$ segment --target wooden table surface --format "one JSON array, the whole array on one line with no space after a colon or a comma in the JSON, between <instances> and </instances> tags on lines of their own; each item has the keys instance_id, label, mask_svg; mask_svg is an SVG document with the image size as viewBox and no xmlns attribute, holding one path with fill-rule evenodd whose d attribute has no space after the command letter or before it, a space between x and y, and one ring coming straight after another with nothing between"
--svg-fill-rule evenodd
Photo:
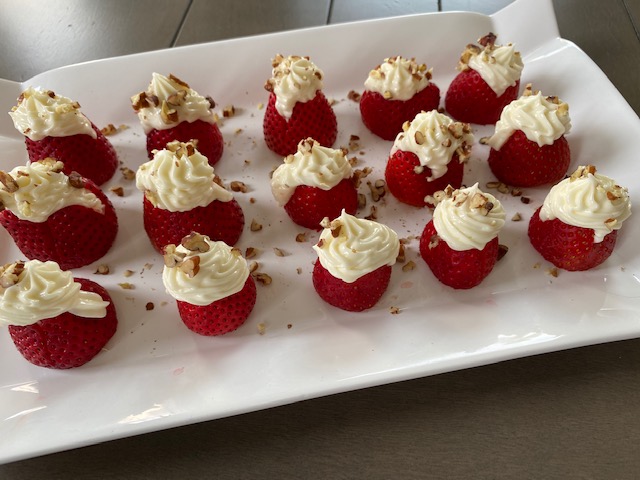
<instances>
[{"instance_id":1,"label":"wooden table surface","mask_svg":"<svg viewBox=\"0 0 640 480\"><path fill-rule=\"evenodd\" d=\"M516 478L554 479L559 478L611 479L640 478L640 340L630 340L547 354L305 401L281 407L115 441L0 466L0 479L122 478L127 479L200 478ZM172 0L106 0L101 2L86 0L0 0L0 78L23 80L48 69L82 61L239 36L400 14L457 9L493 13L511 0L411 0L403 2L378 0ZM640 0L554 0L560 35L578 44L597 63L636 111L640 113Z\"/></svg>"}]
</instances>

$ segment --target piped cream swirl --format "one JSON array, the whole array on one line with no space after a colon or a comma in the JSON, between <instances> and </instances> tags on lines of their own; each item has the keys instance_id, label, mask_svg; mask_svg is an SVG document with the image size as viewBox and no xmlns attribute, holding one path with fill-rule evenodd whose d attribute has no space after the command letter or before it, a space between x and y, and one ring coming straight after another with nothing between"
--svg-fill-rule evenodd
<instances>
[{"instance_id":1,"label":"piped cream swirl","mask_svg":"<svg viewBox=\"0 0 640 480\"><path fill-rule=\"evenodd\" d=\"M498 96L502 95L509 87L514 86L520 78L523 67L523 62L520 54L511 43L507 45L501 46L490 45L486 47L479 53L470 57L468 63L468 67L479 73L482 78L494 92Z\"/></svg>"},{"instance_id":2,"label":"piped cream swirl","mask_svg":"<svg viewBox=\"0 0 640 480\"><path fill-rule=\"evenodd\" d=\"M175 253L182 259L182 263L170 267L165 263L162 276L164 285L168 293L176 299L194 305L205 306L241 291L249 275L249 269L246 261L238 249L233 248L221 241L211 241L207 236L201 236L209 247L207 252L192 251L181 244L175 248ZM193 261L197 256L197 271L189 271L180 267L187 262Z\"/></svg>"},{"instance_id":3,"label":"piped cream swirl","mask_svg":"<svg viewBox=\"0 0 640 480\"><path fill-rule=\"evenodd\" d=\"M58 95L51 91L29 87L20 95L17 106L13 107L9 113L17 130L33 141L41 140L46 137L63 137L81 134L89 135L96 140L97 136L90 120L80 112L80 105L68 98Z\"/></svg>"},{"instance_id":4,"label":"piped cream swirl","mask_svg":"<svg viewBox=\"0 0 640 480\"><path fill-rule=\"evenodd\" d=\"M57 162L50 159L43 161L35 162L16 167L8 173L0 172L0 175L8 175L0 188L0 202L19 219L39 223L45 222L52 214L68 206L79 205L92 209L99 213L105 213L105 206L96 195L86 188L80 188L72 185L68 176L62 172L62 162Z\"/></svg>"},{"instance_id":5,"label":"piped cream swirl","mask_svg":"<svg viewBox=\"0 0 640 480\"><path fill-rule=\"evenodd\" d=\"M275 199L282 207L288 202L297 186L304 185L315 187L325 190L329 190L337 185L343 180L352 177L352 167L342 150L322 146L310 137L298 143L298 151L294 154L287 156L282 164L274 171L271 181L271 188Z\"/></svg>"},{"instance_id":6,"label":"piped cream swirl","mask_svg":"<svg viewBox=\"0 0 640 480\"><path fill-rule=\"evenodd\" d=\"M454 190L449 187L444 196L437 205L433 213L433 224L438 235L452 250L461 251L475 249L482 250L486 244L495 238L505 223L505 212L500 202L492 195L481 191L477 183L471 187Z\"/></svg>"},{"instance_id":7,"label":"piped cream swirl","mask_svg":"<svg viewBox=\"0 0 640 480\"><path fill-rule=\"evenodd\" d=\"M631 203L627 189L616 184L614 180L597 172L593 166L580 166L572 176L561 181L552 188L545 199L539 214L541 221L551 220L556 218L569 225L590 229L594 229L594 241L599 244L607 234L622 227L623 222L631 215Z\"/></svg>"},{"instance_id":8,"label":"piped cream swirl","mask_svg":"<svg viewBox=\"0 0 640 480\"><path fill-rule=\"evenodd\" d=\"M544 97L540 92L532 93L530 84L528 85L523 95L505 107L495 128L495 133L486 141L494 150L499 150L516 130L522 131L530 141L535 142L541 147L545 145L551 145L556 140L570 131L571 125L568 105L556 97Z\"/></svg>"},{"instance_id":9,"label":"piped cream swirl","mask_svg":"<svg viewBox=\"0 0 640 480\"><path fill-rule=\"evenodd\" d=\"M199 94L186 83L173 75L165 76L154 72L149 86L146 91L132 97L132 106L137 113L144 131L147 135L152 129L165 130L174 127L182 122L194 123L198 119L211 124L215 124L215 116L212 110L213 101Z\"/></svg>"},{"instance_id":10,"label":"piped cream swirl","mask_svg":"<svg viewBox=\"0 0 640 480\"><path fill-rule=\"evenodd\" d=\"M272 76L266 83L265 88L276 95L276 109L280 115L287 119L291 117L296 102L304 103L312 100L323 86L323 72L307 57L277 55L272 62Z\"/></svg>"},{"instance_id":11,"label":"piped cream swirl","mask_svg":"<svg viewBox=\"0 0 640 480\"><path fill-rule=\"evenodd\" d=\"M399 133L395 140L390 153L392 155L399 150L413 153L417 156L421 166L431 169L431 176L427 179L431 181L441 177L447 172L449 163L452 159L454 154L457 153L461 162L469 157L474 137L468 124L454 121L445 115L434 110L429 112L421 112L409 123L403 124L403 132Z\"/></svg>"},{"instance_id":12,"label":"piped cream swirl","mask_svg":"<svg viewBox=\"0 0 640 480\"><path fill-rule=\"evenodd\" d=\"M34 324L41 320L55 317L66 312L85 318L105 318L108 302L103 300L99 294L81 290L81 283L75 282L71 272L61 270L58 264L52 261L42 262L38 260L32 260L24 263L20 262L0 267L0 276L7 287L0 287L0 323L6 325L25 326Z\"/></svg>"},{"instance_id":13,"label":"piped cream swirl","mask_svg":"<svg viewBox=\"0 0 640 480\"><path fill-rule=\"evenodd\" d=\"M214 181L215 177L214 170L208 162L207 158L198 152L191 143L170 142L165 149L156 151L152 160L141 165L136 173L136 186L155 207L173 212L185 212L197 207L209 205L214 200L226 202L233 200L232 194Z\"/></svg>"},{"instance_id":14,"label":"piped cream swirl","mask_svg":"<svg viewBox=\"0 0 640 480\"><path fill-rule=\"evenodd\" d=\"M432 74L432 70L427 68L426 64L417 64L414 59L408 59L400 56L385 58L383 63L370 72L364 84L366 90L379 93L386 99L406 101L425 88L429 85Z\"/></svg>"},{"instance_id":15,"label":"piped cream swirl","mask_svg":"<svg viewBox=\"0 0 640 480\"><path fill-rule=\"evenodd\" d=\"M364 219L360 219L348 214L343 210L341 215L332 221L330 225L322 231L318 243L312 247L317 252L320 263L331 275L348 283L353 283L359 278L383 266L395 264L399 252L400 244L396 232L381 223Z\"/></svg>"}]
</instances>

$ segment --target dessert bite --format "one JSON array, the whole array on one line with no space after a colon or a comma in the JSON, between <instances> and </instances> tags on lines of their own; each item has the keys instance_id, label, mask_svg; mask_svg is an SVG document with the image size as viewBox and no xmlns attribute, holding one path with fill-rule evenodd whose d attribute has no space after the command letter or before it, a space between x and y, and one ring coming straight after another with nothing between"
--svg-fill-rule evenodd
<instances>
[{"instance_id":1,"label":"dessert bite","mask_svg":"<svg viewBox=\"0 0 640 480\"><path fill-rule=\"evenodd\" d=\"M263 123L264 138L268 148L281 156L285 156L296 153L298 142L311 136L323 146L332 147L337 136L337 120L332 108L323 93L323 72L307 57L277 55L272 61L272 77L265 82L265 89L270 93Z\"/></svg>"},{"instance_id":2,"label":"dessert bite","mask_svg":"<svg viewBox=\"0 0 640 480\"><path fill-rule=\"evenodd\" d=\"M571 127L568 105L557 97L545 97L539 92L533 92L530 83L525 89L522 96L505 107L496 126L494 135L482 141L491 147L488 162L490 168L498 180L511 186L530 187L556 183L564 177L569 167L571 158L569 145L565 137Z\"/></svg>"},{"instance_id":3,"label":"dessert bite","mask_svg":"<svg viewBox=\"0 0 640 480\"><path fill-rule=\"evenodd\" d=\"M321 230L321 222L325 217L334 218L340 215L343 209L350 214L355 214L358 206L358 195L353 179L352 167L344 151L322 146L312 138L308 138L298 143L298 151L294 154L285 157L284 162L273 173L271 180L271 188L275 199L285 210L291 219L297 224L310 229Z\"/></svg>"},{"instance_id":4,"label":"dessert bite","mask_svg":"<svg viewBox=\"0 0 640 480\"><path fill-rule=\"evenodd\" d=\"M531 244L545 259L557 267L571 271L581 271L593 268L603 263L611 254L614 249L619 230L624 222L631 214L631 204L627 189L616 184L614 180L597 172L593 165L579 167L572 175L552 187L542 206L538 208L530 220L528 233Z\"/></svg>"},{"instance_id":5,"label":"dessert bite","mask_svg":"<svg viewBox=\"0 0 640 480\"><path fill-rule=\"evenodd\" d=\"M171 74L167 77L154 72L149 86L147 90L131 97L132 106L139 118L147 140L146 145L149 159L153 158L153 151L163 149L170 141L193 142L213 167L220 159L223 152L223 138L217 123L213 110L215 103L211 97L205 97L199 94L185 82Z\"/></svg>"},{"instance_id":6,"label":"dessert bite","mask_svg":"<svg viewBox=\"0 0 640 480\"><path fill-rule=\"evenodd\" d=\"M17 130L25 136L25 142L29 158L33 162L49 157L56 158L64 163L64 173L69 174L74 171L100 185L109 180L114 174L118 166L118 159L114 148L102 132L81 112L79 103L48 90L29 88L18 97L18 105L13 107L9 113Z\"/></svg>"},{"instance_id":7,"label":"dessert bite","mask_svg":"<svg viewBox=\"0 0 640 480\"><path fill-rule=\"evenodd\" d=\"M55 261L64 270L85 266L103 257L113 245L118 229L118 223L115 210L110 201L95 183L74 172L67 176L62 162L48 158L43 160L16 167L8 173L0 170L0 223L9 233L22 253L30 260Z\"/></svg>"},{"instance_id":8,"label":"dessert bite","mask_svg":"<svg viewBox=\"0 0 640 480\"><path fill-rule=\"evenodd\" d=\"M499 256L498 234L505 221L505 212L500 202L492 195L481 191L477 183L471 187L459 189L448 187L443 191L437 193L435 197L438 202L434 210L432 219L426 224L420 239L420 254L435 276L441 283L456 289L470 289L480 284L494 268Z\"/></svg>"},{"instance_id":9,"label":"dessert bite","mask_svg":"<svg viewBox=\"0 0 640 480\"><path fill-rule=\"evenodd\" d=\"M410 122L405 122L403 130L395 139L385 170L385 177L389 191L401 202L420 208L431 203L428 197L450 185L456 188L461 186L464 168L463 164L471 154L471 147L474 137L468 124L454 121L447 116L434 110L428 112L421 112Z\"/></svg>"},{"instance_id":10,"label":"dessert bite","mask_svg":"<svg viewBox=\"0 0 640 480\"><path fill-rule=\"evenodd\" d=\"M426 64L418 64L413 58L407 59L400 56L386 58L382 64L371 70L364 84L365 89L360 99L360 109L362 121L371 132L385 140L393 140L402 129L403 122L411 120L422 111L436 110L440 102L440 89L431 81L432 75L432 69L428 69Z\"/></svg>"},{"instance_id":11,"label":"dessert bite","mask_svg":"<svg viewBox=\"0 0 640 480\"><path fill-rule=\"evenodd\" d=\"M499 118L503 108L509 103L517 98L519 89L521 72L523 68L523 62L520 54L512 44L502 45L496 45L496 35L490 33L478 40L479 45L469 44L461 55L458 67L459 72L450 85L445 96L445 110L456 120L484 125L495 123Z\"/></svg>"},{"instance_id":12,"label":"dessert bite","mask_svg":"<svg viewBox=\"0 0 640 480\"><path fill-rule=\"evenodd\" d=\"M178 311L183 322L193 332L207 336L218 336L234 331L244 323L254 308L257 296L255 282L249 271L247 263L239 250L219 241L214 241L195 232L183 238L178 246L171 244L165 247L162 279L167 292L177 300Z\"/></svg>"},{"instance_id":13,"label":"dessert bite","mask_svg":"<svg viewBox=\"0 0 640 480\"><path fill-rule=\"evenodd\" d=\"M244 226L244 215L242 209L231 193L223 187L219 178L205 156L196 149L193 144L175 141L167 144L165 149L155 151L153 159L141 165L136 173L136 187L144 193L143 204L143 214L145 230L155 250L162 254L164 245L180 243L183 237L195 230L215 240L219 240L233 246L241 236Z\"/></svg>"},{"instance_id":14,"label":"dessert bite","mask_svg":"<svg viewBox=\"0 0 640 480\"><path fill-rule=\"evenodd\" d=\"M347 311L358 312L371 308L378 302L387 289L390 279L392 270L400 251L400 244L397 234L390 228L378 222L357 218L343 211L340 216L331 221L327 217L317 245L312 246L318 255L312 274L313 285L319 296L326 302L333 306Z\"/></svg>"},{"instance_id":15,"label":"dessert bite","mask_svg":"<svg viewBox=\"0 0 640 480\"><path fill-rule=\"evenodd\" d=\"M118 325L115 307L107 291L101 286L87 279L73 278L72 273L61 269L56 262L32 260L27 262L19 261L0 267L0 324L7 325L10 335L17 349L27 361L38 366L57 369L67 369L81 366L93 359L105 346L115 333Z\"/></svg>"}]
</instances>

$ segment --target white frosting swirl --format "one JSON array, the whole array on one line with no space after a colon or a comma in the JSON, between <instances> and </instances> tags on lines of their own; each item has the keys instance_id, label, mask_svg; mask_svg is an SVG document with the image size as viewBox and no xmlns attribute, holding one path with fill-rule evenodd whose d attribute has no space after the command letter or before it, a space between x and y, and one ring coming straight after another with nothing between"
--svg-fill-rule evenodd
<instances>
[{"instance_id":1,"label":"white frosting swirl","mask_svg":"<svg viewBox=\"0 0 640 480\"><path fill-rule=\"evenodd\" d=\"M66 97L60 96L50 91L29 87L19 97L17 106L13 107L9 113L17 130L33 141L41 140L46 137L64 137L79 134L86 134L95 139L97 135L90 121L80 111L80 105Z\"/></svg>"},{"instance_id":2,"label":"white frosting swirl","mask_svg":"<svg viewBox=\"0 0 640 480\"><path fill-rule=\"evenodd\" d=\"M299 143L297 152L286 157L283 164L274 171L271 181L271 188L275 199L282 207L288 202L297 186L304 185L315 187L325 190L329 190L337 185L343 180L352 177L352 168L343 151L322 146L315 140L308 138Z\"/></svg>"},{"instance_id":3,"label":"white frosting swirl","mask_svg":"<svg viewBox=\"0 0 640 480\"><path fill-rule=\"evenodd\" d=\"M427 68L425 64L418 65L414 59L407 59L400 56L385 59L383 63L370 72L364 84L366 90L379 93L389 100L399 100L404 101L410 99L416 94L428 86L431 75L431 70Z\"/></svg>"},{"instance_id":4,"label":"white frosting swirl","mask_svg":"<svg viewBox=\"0 0 640 480\"><path fill-rule=\"evenodd\" d=\"M519 79L523 68L523 63L520 53L516 51L512 44L501 46L493 46L485 48L482 52L469 58L468 64L470 68L478 72L482 78L498 96L502 95L509 87L514 86Z\"/></svg>"},{"instance_id":5,"label":"white frosting swirl","mask_svg":"<svg viewBox=\"0 0 640 480\"><path fill-rule=\"evenodd\" d=\"M457 251L475 249L482 250L486 244L495 238L505 223L505 212L500 202L492 195L481 191L477 183L470 187L451 191L443 200L438 203L433 213L433 221L435 229L440 238L445 241L450 248Z\"/></svg>"},{"instance_id":6,"label":"white frosting swirl","mask_svg":"<svg viewBox=\"0 0 640 480\"><path fill-rule=\"evenodd\" d=\"M136 185L138 189L144 192L146 197L154 207L173 212L185 212L197 207L209 205L212 201L217 200L227 202L232 200L232 194L214 181L215 176L213 167L209 164L207 158L194 149L191 143L171 142L166 149L155 151L153 159L141 165L136 173Z\"/></svg>"},{"instance_id":7,"label":"white frosting swirl","mask_svg":"<svg viewBox=\"0 0 640 480\"><path fill-rule=\"evenodd\" d=\"M454 154L458 153L460 162L465 160L469 156L474 137L468 124L454 121L445 115L434 110L429 112L420 112L411 122L396 138L390 152L392 156L398 150L415 153L421 165L431 170L431 176L427 179L431 181L441 177L448 171L447 167Z\"/></svg>"},{"instance_id":8,"label":"white frosting swirl","mask_svg":"<svg viewBox=\"0 0 640 480\"><path fill-rule=\"evenodd\" d=\"M627 189L619 186L610 178L595 172L591 174L588 167L579 167L575 174L553 186L545 199L539 214L541 221L558 219L567 224L578 227L594 229L594 242L600 243L608 233L621 228L622 224L631 214L631 204Z\"/></svg>"},{"instance_id":9,"label":"white frosting swirl","mask_svg":"<svg viewBox=\"0 0 640 480\"><path fill-rule=\"evenodd\" d=\"M380 223L364 219L360 219L348 214L343 210L340 216L331 222L331 226L321 232L318 244L313 246L318 255L321 265L335 277L340 279L347 283L351 283L382 266L395 264L399 251L400 245L398 237L395 231Z\"/></svg>"},{"instance_id":10,"label":"white frosting swirl","mask_svg":"<svg viewBox=\"0 0 640 480\"><path fill-rule=\"evenodd\" d=\"M571 124L567 104L556 98L543 97L541 93L531 94L529 87L522 96L505 107L502 112L499 120L496 124L495 133L486 141L495 151L500 149L515 130L521 130L531 142L535 142L541 147L545 145L551 145L556 140L571 130Z\"/></svg>"},{"instance_id":11,"label":"white frosting swirl","mask_svg":"<svg viewBox=\"0 0 640 480\"><path fill-rule=\"evenodd\" d=\"M105 206L96 195L86 188L78 188L72 186L67 175L62 172L62 162L33 162L23 166L16 167L8 173L18 186L14 191L10 191L6 186L0 185L0 200L4 206L20 219L36 223L43 223L54 213L68 206L79 205L92 209L99 213L105 213Z\"/></svg>"},{"instance_id":12,"label":"white frosting swirl","mask_svg":"<svg viewBox=\"0 0 640 480\"><path fill-rule=\"evenodd\" d=\"M35 259L24 263L24 270L18 275L16 283L4 289L0 288L0 324L19 326L25 326L34 324L41 320L55 317L66 312L85 318L105 318L108 302L103 300L99 294L81 290L81 283L75 282L71 272L61 270L58 264L52 261L42 262Z\"/></svg>"},{"instance_id":13,"label":"white frosting swirl","mask_svg":"<svg viewBox=\"0 0 640 480\"><path fill-rule=\"evenodd\" d=\"M161 130L172 128L182 122L192 123L198 119L211 124L216 123L210 100L199 94L187 84L172 75L168 77L154 72L149 87L145 93L148 100L157 98L157 101L147 101L145 106L136 110L144 131L147 135L152 129ZM131 98L135 109L140 94ZM175 111L173 115L167 117L166 109Z\"/></svg>"},{"instance_id":14,"label":"white frosting swirl","mask_svg":"<svg viewBox=\"0 0 640 480\"><path fill-rule=\"evenodd\" d=\"M208 237L204 236L206 242L210 248L207 252L193 252L180 245L176 247L176 252L186 255L185 260L199 257L199 268L196 274L191 277L178 267L169 267L165 265L162 277L164 285L168 293L176 299L194 305L205 306L234 294L242 290L249 275L249 269L245 259L238 250L231 247L221 241L211 241Z\"/></svg>"},{"instance_id":15,"label":"white frosting swirl","mask_svg":"<svg viewBox=\"0 0 640 480\"><path fill-rule=\"evenodd\" d=\"M323 72L307 57L293 56L283 57L279 54L273 61L272 78L267 81L268 87L276 96L276 109L280 115L287 119L291 117L296 102L304 103L313 99L322 87Z\"/></svg>"}]
</instances>

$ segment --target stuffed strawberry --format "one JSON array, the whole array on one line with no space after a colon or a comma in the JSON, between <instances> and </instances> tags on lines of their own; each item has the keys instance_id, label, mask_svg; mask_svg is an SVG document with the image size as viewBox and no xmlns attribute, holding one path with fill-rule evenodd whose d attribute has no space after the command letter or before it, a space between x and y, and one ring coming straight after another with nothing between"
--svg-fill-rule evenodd
<instances>
[{"instance_id":1,"label":"stuffed strawberry","mask_svg":"<svg viewBox=\"0 0 640 480\"><path fill-rule=\"evenodd\" d=\"M385 178L390 192L401 202L418 207L433 203L428 197L450 185L461 187L463 175L463 162L469 157L474 137L468 124L455 122L445 115L434 111L420 113L409 123L405 123L403 130L396 138L385 169Z\"/></svg>"},{"instance_id":2,"label":"stuffed strawberry","mask_svg":"<svg viewBox=\"0 0 640 480\"><path fill-rule=\"evenodd\" d=\"M264 137L268 148L281 156L285 156L296 153L298 142L311 136L323 146L332 147L337 136L337 120L332 108L322 92L323 72L307 57L277 55L272 63L273 68L272 77L265 83L265 88L270 94L263 122Z\"/></svg>"},{"instance_id":3,"label":"stuffed strawberry","mask_svg":"<svg viewBox=\"0 0 640 480\"><path fill-rule=\"evenodd\" d=\"M509 103L517 98L519 89L520 77L523 65L520 53L516 51L513 45L500 46L495 44L496 38L494 34L490 33L479 40L480 46L469 44L461 56L458 68L459 72L450 85L445 96L445 108L449 115L460 121L485 125L495 123L499 118L503 108Z\"/></svg>"},{"instance_id":4,"label":"stuffed strawberry","mask_svg":"<svg viewBox=\"0 0 640 480\"><path fill-rule=\"evenodd\" d=\"M440 90L431 80L433 71L424 64L417 64L414 59L408 59L398 56L385 59L383 63L371 71L365 82L365 89L360 100L360 107L361 117L365 125L371 132L385 140L393 140L402 130L403 123L411 120L422 111L436 110L440 102Z\"/></svg>"},{"instance_id":5,"label":"stuffed strawberry","mask_svg":"<svg viewBox=\"0 0 640 480\"><path fill-rule=\"evenodd\" d=\"M312 229L321 230L320 222L326 217L333 218L338 216L343 209L350 214L355 214L358 206L358 194L352 178L352 169L344 151L322 146L310 137L299 142L297 154L287 156L282 164L274 171L271 181L271 186L274 197L296 224Z\"/></svg>"},{"instance_id":6,"label":"stuffed strawberry","mask_svg":"<svg viewBox=\"0 0 640 480\"><path fill-rule=\"evenodd\" d=\"M312 278L314 287L320 297L327 303L343 310L357 312L371 308L378 302L387 289L391 275L391 266L395 264L400 249L400 245L397 234L387 226L371 220L359 219L343 211L340 216L330 222L326 218L325 227L317 244L313 246L318 255L318 259L315 263Z\"/></svg>"},{"instance_id":7,"label":"stuffed strawberry","mask_svg":"<svg viewBox=\"0 0 640 480\"><path fill-rule=\"evenodd\" d=\"M155 152L153 160L141 165L136 174L137 188L144 192L143 206L144 226L153 247L161 254L165 245L179 243L183 237L193 231L198 231L214 240L220 240L233 246L241 236L244 226L244 215L240 206L229 191L219 184L219 180L207 159L190 143L174 142L168 143L165 149Z\"/></svg>"},{"instance_id":8,"label":"stuffed strawberry","mask_svg":"<svg viewBox=\"0 0 640 480\"><path fill-rule=\"evenodd\" d=\"M193 142L204 156L208 158L209 163L213 166L220 160L223 152L223 138L212 110L215 106L215 102L209 97L204 97L195 91L185 82L173 75L166 77L157 73L153 73L151 82L146 92L142 92L132 97L132 105L139 118L147 138L147 150L149 159L152 159L154 150L162 150L170 141Z\"/></svg>"},{"instance_id":9,"label":"stuffed strawberry","mask_svg":"<svg viewBox=\"0 0 640 480\"><path fill-rule=\"evenodd\" d=\"M494 135L484 141L491 147L488 163L495 176L502 182L509 185L521 187L530 187L558 183L566 174L571 161L570 148L565 136L571 129L568 105L556 97L543 97L540 92L532 93L531 85L527 85L524 94L505 108L497 124Z\"/></svg>"},{"instance_id":10,"label":"stuffed strawberry","mask_svg":"<svg viewBox=\"0 0 640 480\"><path fill-rule=\"evenodd\" d=\"M79 278L74 279L71 272L61 270L55 262L33 260L26 262L16 262L0 267L0 324L7 324L10 335L19 352L31 363L38 366L59 369L67 369L80 366L88 362L100 352L115 333L118 323L113 302L105 289L92 281Z\"/></svg>"},{"instance_id":11,"label":"stuffed strawberry","mask_svg":"<svg viewBox=\"0 0 640 480\"><path fill-rule=\"evenodd\" d=\"M201 335L210 336L218 336L234 331L244 323L254 308L257 296L255 282L250 274L247 263L238 250L218 241L213 241L207 237L193 232L184 238L178 246L171 244L165 247L163 281L168 293L177 300L178 311L183 322L189 329Z\"/></svg>"},{"instance_id":12,"label":"stuffed strawberry","mask_svg":"<svg viewBox=\"0 0 640 480\"><path fill-rule=\"evenodd\" d=\"M610 178L597 173L594 166L580 166L571 176L552 187L542 206L536 210L530 221L528 233L532 245L545 259L559 268L571 271L579 271L591 269L603 263L611 254L614 248L619 230L624 222L631 214L631 205L627 189L619 186Z\"/></svg>"},{"instance_id":13,"label":"stuffed strawberry","mask_svg":"<svg viewBox=\"0 0 640 480\"><path fill-rule=\"evenodd\" d=\"M14 168L10 173L0 172L0 203L4 208L0 213L0 223L12 237L18 247L27 258L44 261L51 260L57 262L64 270L85 266L103 257L110 249L114 242L118 229L116 213L110 201L94 183L74 173L68 176L63 173L63 163L50 159L45 160Z\"/></svg>"},{"instance_id":14,"label":"stuffed strawberry","mask_svg":"<svg viewBox=\"0 0 640 480\"><path fill-rule=\"evenodd\" d=\"M420 238L420 254L435 276L441 283L456 289L470 289L480 284L493 269L498 257L499 249L498 234L505 222L505 213L499 201L490 194L482 192L476 184L470 188L456 189L449 187L436 195L438 202L433 213L433 218L427 224Z\"/></svg>"},{"instance_id":15,"label":"stuffed strawberry","mask_svg":"<svg viewBox=\"0 0 640 480\"><path fill-rule=\"evenodd\" d=\"M55 158L64 163L64 173L69 174L74 171L100 185L109 180L114 174L118 166L118 160L114 148L103 134L80 110L80 105L65 97L60 96L51 91L28 88L18 97L18 104L9 114L12 118L15 126L24 136L29 159L33 162L49 157Z\"/></svg>"}]
</instances>

